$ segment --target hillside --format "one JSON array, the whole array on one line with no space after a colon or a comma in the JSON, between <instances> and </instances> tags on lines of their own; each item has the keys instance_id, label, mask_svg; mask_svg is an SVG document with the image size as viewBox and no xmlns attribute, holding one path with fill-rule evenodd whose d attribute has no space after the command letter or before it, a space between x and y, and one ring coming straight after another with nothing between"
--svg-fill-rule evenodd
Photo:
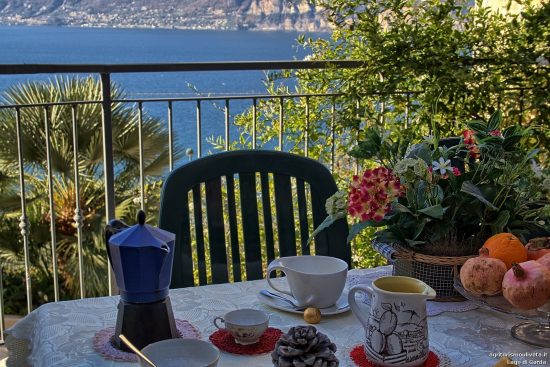
<instances>
[{"instance_id":1,"label":"hillside","mask_svg":"<svg viewBox=\"0 0 550 367\"><path fill-rule=\"evenodd\" d=\"M60 25L90 27L129 27L152 28L210 29L234 30L239 29L317 31L327 31L328 27L319 10L306 0L103 0L0 0L0 25Z\"/></svg>"}]
</instances>

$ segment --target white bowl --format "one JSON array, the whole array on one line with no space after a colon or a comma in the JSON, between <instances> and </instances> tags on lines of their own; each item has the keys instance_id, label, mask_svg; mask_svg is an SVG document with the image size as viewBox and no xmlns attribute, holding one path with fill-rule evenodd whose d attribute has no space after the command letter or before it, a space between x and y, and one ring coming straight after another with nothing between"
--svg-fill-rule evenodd
<instances>
[{"instance_id":1,"label":"white bowl","mask_svg":"<svg viewBox=\"0 0 550 367\"><path fill-rule=\"evenodd\" d=\"M141 350L147 356L159 367L216 367L217 365L220 353L217 347L210 343L205 341L194 339L187 339L178 338L160 341L149 345ZM150 367L146 362L139 358L139 364L143 367Z\"/></svg>"}]
</instances>

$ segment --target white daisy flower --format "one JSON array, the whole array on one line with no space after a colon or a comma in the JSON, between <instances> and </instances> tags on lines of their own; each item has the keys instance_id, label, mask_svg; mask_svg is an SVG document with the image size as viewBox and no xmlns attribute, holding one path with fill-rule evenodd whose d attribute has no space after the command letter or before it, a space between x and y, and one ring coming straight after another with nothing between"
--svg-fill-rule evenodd
<instances>
[{"instance_id":1,"label":"white daisy flower","mask_svg":"<svg viewBox=\"0 0 550 367\"><path fill-rule=\"evenodd\" d=\"M432 163L434 172L439 170L439 171L441 175L445 175L447 172L452 173L452 170L451 163L450 159L445 160L443 157L440 157L438 161L433 161Z\"/></svg>"}]
</instances>

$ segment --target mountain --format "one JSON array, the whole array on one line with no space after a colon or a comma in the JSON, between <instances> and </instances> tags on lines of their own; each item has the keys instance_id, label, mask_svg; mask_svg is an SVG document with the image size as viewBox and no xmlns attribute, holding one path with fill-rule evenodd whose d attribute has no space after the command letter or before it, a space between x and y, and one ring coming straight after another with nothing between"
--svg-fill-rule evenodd
<instances>
[{"instance_id":1,"label":"mountain","mask_svg":"<svg viewBox=\"0 0 550 367\"><path fill-rule=\"evenodd\" d=\"M0 25L58 25L92 27L123 27L232 30L241 29L311 31L328 31L329 27L320 10L307 0L0 0Z\"/></svg>"}]
</instances>

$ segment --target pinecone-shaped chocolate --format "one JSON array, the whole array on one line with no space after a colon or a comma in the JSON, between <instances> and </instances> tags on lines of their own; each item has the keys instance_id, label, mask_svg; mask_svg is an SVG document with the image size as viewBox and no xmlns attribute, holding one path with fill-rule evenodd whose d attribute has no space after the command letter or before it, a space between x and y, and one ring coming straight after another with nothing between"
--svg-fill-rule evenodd
<instances>
[{"instance_id":1,"label":"pinecone-shaped chocolate","mask_svg":"<svg viewBox=\"0 0 550 367\"><path fill-rule=\"evenodd\" d=\"M280 367L337 367L339 362L335 355L336 347L325 334L318 332L314 326L297 326L291 328L286 334L282 335L271 354L274 365Z\"/></svg>"}]
</instances>

